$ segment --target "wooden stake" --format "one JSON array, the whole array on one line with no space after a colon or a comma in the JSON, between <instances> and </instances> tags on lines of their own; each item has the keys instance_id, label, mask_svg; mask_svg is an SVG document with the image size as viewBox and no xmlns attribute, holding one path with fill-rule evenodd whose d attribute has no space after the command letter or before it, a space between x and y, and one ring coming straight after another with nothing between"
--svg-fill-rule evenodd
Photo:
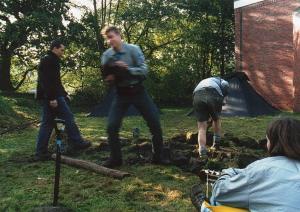
<instances>
[{"instance_id":1,"label":"wooden stake","mask_svg":"<svg viewBox=\"0 0 300 212\"><path fill-rule=\"evenodd\" d=\"M130 175L129 173L113 169L110 169L99 165L88 161L76 159L65 156L61 156L61 162L68 165L79 168L81 168L99 173L113 178L122 179L125 177L131 176ZM54 159L56 158L56 154L52 154L52 158Z\"/></svg>"}]
</instances>

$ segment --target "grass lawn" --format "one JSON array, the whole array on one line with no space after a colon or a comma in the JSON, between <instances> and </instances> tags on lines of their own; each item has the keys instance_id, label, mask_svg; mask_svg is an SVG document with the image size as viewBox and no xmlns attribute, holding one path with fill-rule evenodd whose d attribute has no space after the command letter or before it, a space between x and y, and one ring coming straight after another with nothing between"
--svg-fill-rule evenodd
<instances>
[{"instance_id":1,"label":"grass lawn","mask_svg":"<svg viewBox=\"0 0 300 212\"><path fill-rule=\"evenodd\" d=\"M148 164L144 165L124 165L120 169L131 173L133 176L120 180L113 179L92 172L74 168L63 165L61 174L60 203L77 211L190 211L194 210L189 198L189 190L191 186L199 181L198 177L191 173L184 172L175 166L160 166ZM21 131L3 135L0 139L0 211L31 211L32 208L43 205L51 204L54 173L54 161L34 163L25 160L33 154L38 127L32 127ZM223 131L238 137L249 136L258 139L264 138L266 126L274 117L267 116L254 118L223 118ZM164 139L166 140L176 135L190 131L196 131L195 119L185 116L188 109L167 108L162 110L161 121L164 133ZM76 113L76 120L85 138L91 140L94 146L99 145L99 136L106 136L105 130L106 118L87 118L84 113ZM141 137L150 137L147 127L143 120L137 116L124 119L121 136L126 137L131 137L131 132L134 127L139 127L141 131ZM99 163L108 153L96 152L92 154L84 152L76 157ZM299 115L292 115L299 118Z\"/></svg>"}]
</instances>

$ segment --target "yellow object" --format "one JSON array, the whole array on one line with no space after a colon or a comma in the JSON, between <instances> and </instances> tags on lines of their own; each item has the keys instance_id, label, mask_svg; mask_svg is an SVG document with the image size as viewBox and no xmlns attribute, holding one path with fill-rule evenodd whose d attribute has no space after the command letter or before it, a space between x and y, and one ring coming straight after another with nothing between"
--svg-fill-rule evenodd
<instances>
[{"instance_id":1,"label":"yellow object","mask_svg":"<svg viewBox=\"0 0 300 212\"><path fill-rule=\"evenodd\" d=\"M208 202L204 201L201 207L210 209L213 212L248 212L250 211L246 209L236 208L231 207L222 205L216 206L211 206Z\"/></svg>"}]
</instances>

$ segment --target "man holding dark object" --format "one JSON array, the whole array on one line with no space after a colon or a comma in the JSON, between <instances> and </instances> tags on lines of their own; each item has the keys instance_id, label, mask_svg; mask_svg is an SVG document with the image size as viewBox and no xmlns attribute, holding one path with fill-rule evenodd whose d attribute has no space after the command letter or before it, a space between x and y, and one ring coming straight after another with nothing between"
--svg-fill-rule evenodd
<instances>
[{"instance_id":1,"label":"man holding dark object","mask_svg":"<svg viewBox=\"0 0 300 212\"><path fill-rule=\"evenodd\" d=\"M152 162L156 164L167 164L170 162L163 158L163 145L162 130L160 124L158 111L155 105L145 89L142 83L146 78L148 71L142 51L138 46L122 42L121 35L119 29L114 26L103 28L102 35L107 41L111 48L105 51L101 58L102 70L102 74L105 81L116 86L117 94L114 98L109 114L107 130L109 143L111 150L110 158L103 165L110 168L122 165L122 159L121 148L119 138L119 131L121 124L123 118L130 105L134 105L146 121L152 135L153 149L152 147L153 155Z\"/></svg>"}]
</instances>

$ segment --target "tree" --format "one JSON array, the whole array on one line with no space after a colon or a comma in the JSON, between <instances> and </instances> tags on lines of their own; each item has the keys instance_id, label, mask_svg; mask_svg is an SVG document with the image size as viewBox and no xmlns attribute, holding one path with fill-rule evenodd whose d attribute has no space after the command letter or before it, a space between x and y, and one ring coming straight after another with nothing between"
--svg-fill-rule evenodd
<instances>
[{"instance_id":1,"label":"tree","mask_svg":"<svg viewBox=\"0 0 300 212\"><path fill-rule=\"evenodd\" d=\"M43 48L42 43L47 43L61 35L65 35L63 21L69 19L67 15L68 9L69 9L67 4L70 0L2 0L0 3L0 90L7 91L12 91L17 89L25 79L27 75L34 67L32 63L39 55L37 51ZM12 57L17 57L26 66L30 64L33 66L27 68L23 73L21 80L14 85L11 78ZM28 55L28 52L31 52L31 59Z\"/></svg>"},{"instance_id":2,"label":"tree","mask_svg":"<svg viewBox=\"0 0 300 212\"><path fill-rule=\"evenodd\" d=\"M226 72L230 71L229 66L232 62L234 58L234 19L233 0L192 0L182 1L178 0L177 2L178 6L188 12L190 25L191 27L187 32L186 38L191 42L198 46L200 58L200 68L202 72L201 74L202 78L210 76L215 68L222 77Z\"/></svg>"}]
</instances>

